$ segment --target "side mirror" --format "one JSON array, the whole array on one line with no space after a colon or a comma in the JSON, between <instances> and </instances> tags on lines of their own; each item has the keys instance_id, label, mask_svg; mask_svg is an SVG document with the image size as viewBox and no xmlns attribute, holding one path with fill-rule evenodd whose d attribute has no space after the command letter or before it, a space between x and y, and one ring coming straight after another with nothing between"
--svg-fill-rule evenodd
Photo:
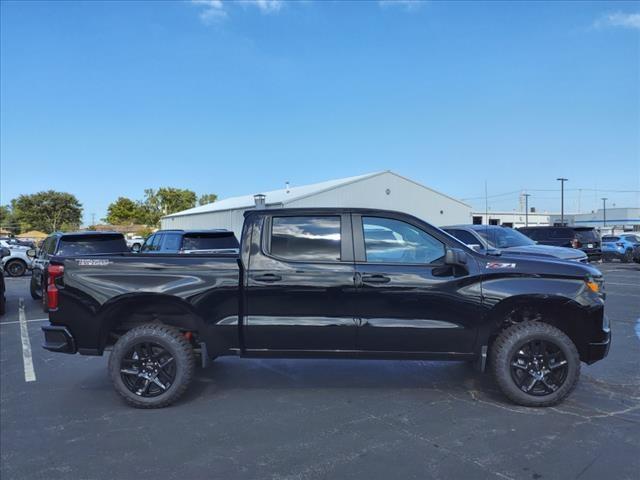
<instances>
[{"instance_id":1,"label":"side mirror","mask_svg":"<svg viewBox=\"0 0 640 480\"><path fill-rule=\"evenodd\" d=\"M37 255L37 253L35 249L29 249L28 251L27 249L26 255L31 258L35 258Z\"/></svg>"},{"instance_id":2,"label":"side mirror","mask_svg":"<svg viewBox=\"0 0 640 480\"><path fill-rule=\"evenodd\" d=\"M459 249L451 248L447 248L445 256L445 264L449 265L458 266L465 266L467 263L467 258L465 252Z\"/></svg>"}]
</instances>

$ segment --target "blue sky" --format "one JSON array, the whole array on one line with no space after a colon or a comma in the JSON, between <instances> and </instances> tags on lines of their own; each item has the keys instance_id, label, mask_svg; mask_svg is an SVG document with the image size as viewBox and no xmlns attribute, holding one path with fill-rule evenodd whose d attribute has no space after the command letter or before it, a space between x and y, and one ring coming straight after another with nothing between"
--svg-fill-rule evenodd
<instances>
[{"instance_id":1,"label":"blue sky","mask_svg":"<svg viewBox=\"0 0 640 480\"><path fill-rule=\"evenodd\" d=\"M640 174L640 8L636 2L467 3L459 2L230 2L210 0L191 2L1 2L0 109L0 202L5 204L18 195L52 188L74 193L84 205L86 219L103 217L109 202L122 195L140 199L146 187L175 186L224 197L301 184L389 169L483 208L484 183L487 179L492 211L518 208L518 190L527 189L538 210L559 210L558 176L568 177L567 210L598 208L602 195L618 206L639 206Z\"/></svg>"}]
</instances>

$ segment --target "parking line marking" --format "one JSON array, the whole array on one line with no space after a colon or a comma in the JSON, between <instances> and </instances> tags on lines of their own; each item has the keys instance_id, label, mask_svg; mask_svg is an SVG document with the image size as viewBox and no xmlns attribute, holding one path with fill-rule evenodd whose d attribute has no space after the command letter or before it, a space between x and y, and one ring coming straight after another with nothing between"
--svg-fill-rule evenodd
<instances>
[{"instance_id":1,"label":"parking line marking","mask_svg":"<svg viewBox=\"0 0 640 480\"><path fill-rule=\"evenodd\" d=\"M611 285L630 286L640 286L640 283L624 283L608 282L607 283L605 279L605 285Z\"/></svg>"},{"instance_id":2,"label":"parking line marking","mask_svg":"<svg viewBox=\"0 0 640 480\"><path fill-rule=\"evenodd\" d=\"M635 330L636 335L640 340L640 318L638 318L636 323Z\"/></svg>"},{"instance_id":3,"label":"parking line marking","mask_svg":"<svg viewBox=\"0 0 640 480\"><path fill-rule=\"evenodd\" d=\"M24 298L19 298L19 317L20 329L22 348L24 369L25 381L30 382L35 381L36 377L33 365L30 340L27 325L24 307Z\"/></svg>"},{"instance_id":4,"label":"parking line marking","mask_svg":"<svg viewBox=\"0 0 640 480\"><path fill-rule=\"evenodd\" d=\"M34 319L24 320L28 323L33 322L38 322L47 321L50 319L48 318L40 318L38 319ZM16 321L14 321L0 322L0 326L4 325L20 323L20 320Z\"/></svg>"}]
</instances>

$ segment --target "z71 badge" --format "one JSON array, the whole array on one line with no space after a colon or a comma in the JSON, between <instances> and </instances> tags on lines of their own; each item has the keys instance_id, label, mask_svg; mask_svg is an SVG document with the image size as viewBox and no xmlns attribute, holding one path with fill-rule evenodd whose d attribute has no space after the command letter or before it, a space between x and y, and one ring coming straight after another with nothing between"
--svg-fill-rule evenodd
<instances>
[{"instance_id":1,"label":"z71 badge","mask_svg":"<svg viewBox=\"0 0 640 480\"><path fill-rule=\"evenodd\" d=\"M489 262L485 265L487 269L515 269L516 267L516 263L491 262Z\"/></svg>"},{"instance_id":2,"label":"z71 badge","mask_svg":"<svg viewBox=\"0 0 640 480\"><path fill-rule=\"evenodd\" d=\"M76 261L79 266L104 266L108 265L112 262L111 261L106 259L77 259Z\"/></svg>"}]
</instances>

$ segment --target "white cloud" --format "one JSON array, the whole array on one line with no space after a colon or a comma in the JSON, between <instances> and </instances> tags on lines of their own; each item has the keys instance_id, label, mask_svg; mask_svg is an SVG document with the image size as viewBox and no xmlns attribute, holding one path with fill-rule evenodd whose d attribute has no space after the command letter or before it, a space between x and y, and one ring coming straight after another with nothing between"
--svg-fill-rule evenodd
<instances>
[{"instance_id":1,"label":"white cloud","mask_svg":"<svg viewBox=\"0 0 640 480\"><path fill-rule=\"evenodd\" d=\"M425 2L424 0L379 0L378 3L382 8L397 6L395 7L400 7L408 11L414 11L421 7Z\"/></svg>"},{"instance_id":2,"label":"white cloud","mask_svg":"<svg viewBox=\"0 0 640 480\"><path fill-rule=\"evenodd\" d=\"M635 29L640 29L640 13L629 13L615 12L613 13L609 13L602 16L594 22L594 26L598 28L617 27Z\"/></svg>"},{"instance_id":3,"label":"white cloud","mask_svg":"<svg viewBox=\"0 0 640 480\"><path fill-rule=\"evenodd\" d=\"M255 6L263 13L273 13L277 12L282 8L284 4L284 0L239 0L239 2L245 5Z\"/></svg>"},{"instance_id":4,"label":"white cloud","mask_svg":"<svg viewBox=\"0 0 640 480\"><path fill-rule=\"evenodd\" d=\"M214 22L228 17L228 6L235 4L239 4L246 8L256 7L262 14L269 14L279 12L284 5L284 0L239 0L235 1L229 0L191 0L191 3L203 7L199 15L200 19L207 24L215 23Z\"/></svg>"},{"instance_id":5,"label":"white cloud","mask_svg":"<svg viewBox=\"0 0 640 480\"><path fill-rule=\"evenodd\" d=\"M222 0L191 0L193 4L198 5L204 7L201 11L199 15L200 19L206 24L209 24L227 17L227 13L224 6Z\"/></svg>"}]
</instances>

